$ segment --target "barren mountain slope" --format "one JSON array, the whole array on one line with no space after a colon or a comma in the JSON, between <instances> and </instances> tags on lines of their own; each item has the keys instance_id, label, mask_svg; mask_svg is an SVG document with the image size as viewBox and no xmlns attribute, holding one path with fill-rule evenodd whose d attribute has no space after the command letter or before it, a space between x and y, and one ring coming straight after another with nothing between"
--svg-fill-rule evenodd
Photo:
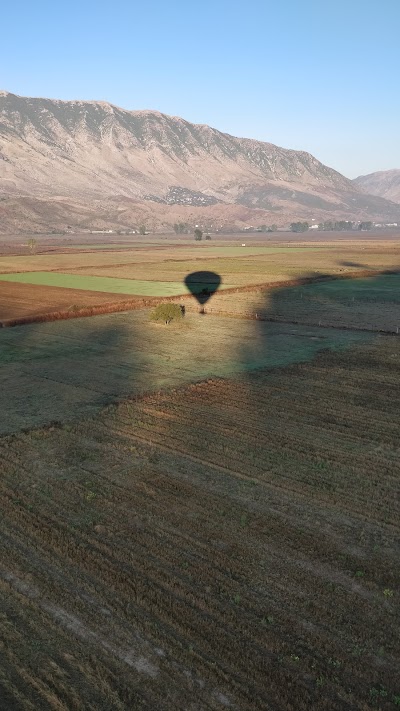
<instances>
[{"instance_id":1,"label":"barren mountain slope","mask_svg":"<svg viewBox=\"0 0 400 711\"><path fill-rule=\"evenodd\" d=\"M358 187L368 193L385 198L394 202L400 203L400 169L394 169L392 170L375 172L367 175L357 177L353 182Z\"/></svg>"},{"instance_id":2,"label":"barren mountain slope","mask_svg":"<svg viewBox=\"0 0 400 711\"><path fill-rule=\"evenodd\" d=\"M0 191L3 195L0 210L3 232L11 223L21 230L32 212L33 226L63 227L69 222L75 226L126 225L138 218L138 208L145 218L150 215L160 224L172 224L176 219L221 220L224 225L260 224L268 221L283 224L288 218L337 217L397 216L399 209L384 200L367 196L342 175L320 163L308 153L283 149L268 143L229 136L205 125L194 125L180 118L168 116L155 111L127 111L104 102L64 101L21 97L0 91ZM22 215L18 210L19 203L23 205Z\"/></svg>"}]
</instances>

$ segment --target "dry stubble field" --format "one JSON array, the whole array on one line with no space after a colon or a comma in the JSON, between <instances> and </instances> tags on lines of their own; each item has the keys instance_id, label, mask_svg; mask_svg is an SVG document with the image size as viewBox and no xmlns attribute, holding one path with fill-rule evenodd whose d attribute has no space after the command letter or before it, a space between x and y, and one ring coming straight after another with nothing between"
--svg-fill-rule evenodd
<instances>
[{"instance_id":1,"label":"dry stubble field","mask_svg":"<svg viewBox=\"0 0 400 711\"><path fill-rule=\"evenodd\" d=\"M400 423L399 348L396 337L379 336L371 343L336 352L325 350L306 363L258 371L229 380L215 379L112 405L88 420L34 430L1 439L2 557L0 578L2 659L0 685L6 711L49 709L65 710L202 709L367 711L395 709L400 703L399 665L400 653L398 464Z\"/></svg>"},{"instance_id":2,"label":"dry stubble field","mask_svg":"<svg viewBox=\"0 0 400 711\"><path fill-rule=\"evenodd\" d=\"M148 313L144 310L82 319L50 322L0 330L0 392L5 406L0 409L0 434L16 432L22 428L39 426L52 421L64 422L93 414L101 407L121 398L174 387L212 377L227 377L259 367L275 367L309 359L322 348L342 348L371 339L373 335L332 329L304 328L287 325L211 316L187 315L181 325L167 327L149 323Z\"/></svg>"},{"instance_id":3,"label":"dry stubble field","mask_svg":"<svg viewBox=\"0 0 400 711\"><path fill-rule=\"evenodd\" d=\"M325 279L307 284L286 283L272 288L231 292L220 292L215 295L206 310L210 313L263 319L285 323L378 331L393 333L400 333L400 274L378 274L376 276L347 278Z\"/></svg>"}]
</instances>

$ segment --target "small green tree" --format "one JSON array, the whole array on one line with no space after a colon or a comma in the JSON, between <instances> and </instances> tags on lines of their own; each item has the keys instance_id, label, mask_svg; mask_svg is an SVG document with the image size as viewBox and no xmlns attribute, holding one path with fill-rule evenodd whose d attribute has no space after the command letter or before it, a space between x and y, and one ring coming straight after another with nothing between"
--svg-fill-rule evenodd
<instances>
[{"instance_id":1,"label":"small green tree","mask_svg":"<svg viewBox=\"0 0 400 711\"><path fill-rule=\"evenodd\" d=\"M208 234L206 235L205 236L205 240L211 240L211 236Z\"/></svg>"},{"instance_id":2,"label":"small green tree","mask_svg":"<svg viewBox=\"0 0 400 711\"><path fill-rule=\"evenodd\" d=\"M174 320L181 320L184 315L185 309L183 305L172 303L161 303L156 306L150 313L150 320L156 322L163 322L167 325Z\"/></svg>"},{"instance_id":3,"label":"small green tree","mask_svg":"<svg viewBox=\"0 0 400 711\"><path fill-rule=\"evenodd\" d=\"M34 253L36 249L37 242L36 239L32 238L30 238L27 243L27 245L31 253Z\"/></svg>"},{"instance_id":4,"label":"small green tree","mask_svg":"<svg viewBox=\"0 0 400 711\"><path fill-rule=\"evenodd\" d=\"M146 226L143 224L142 223L139 227L139 234L142 235L146 235Z\"/></svg>"},{"instance_id":5,"label":"small green tree","mask_svg":"<svg viewBox=\"0 0 400 711\"><path fill-rule=\"evenodd\" d=\"M203 232L198 228L194 230L194 237L196 241L201 241L203 236Z\"/></svg>"}]
</instances>

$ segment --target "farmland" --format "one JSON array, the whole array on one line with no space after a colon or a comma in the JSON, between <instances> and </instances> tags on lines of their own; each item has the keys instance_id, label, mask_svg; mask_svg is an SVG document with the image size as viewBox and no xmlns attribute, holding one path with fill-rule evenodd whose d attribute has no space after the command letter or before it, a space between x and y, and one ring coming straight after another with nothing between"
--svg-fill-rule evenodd
<instances>
[{"instance_id":1,"label":"farmland","mask_svg":"<svg viewBox=\"0 0 400 711\"><path fill-rule=\"evenodd\" d=\"M12 274L0 274L0 281L15 283L32 284L78 290L82 290L115 294L151 296L173 296L181 294L184 290L181 282L146 281L135 279L123 279L108 277L91 276L83 274L66 274L58 272L42 272L37 271Z\"/></svg>"},{"instance_id":2,"label":"farmland","mask_svg":"<svg viewBox=\"0 0 400 711\"><path fill-rule=\"evenodd\" d=\"M208 309L212 313L229 314L233 316L248 316L280 322L333 327L385 331L396 333L400 330L400 274L378 275L372 277L347 279L325 280L313 283L296 285L289 282L277 288L231 293L217 293L213 298Z\"/></svg>"},{"instance_id":3,"label":"farmland","mask_svg":"<svg viewBox=\"0 0 400 711\"><path fill-rule=\"evenodd\" d=\"M274 245L257 243L252 246L226 245L142 245L122 250L104 250L94 249L38 254L31 254L0 257L0 273L43 271L76 271L97 275L97 269L106 270L105 276L118 276L119 268L126 269L128 278L159 278L159 273L168 275L169 279L177 280L195 266L202 269L203 259L209 269L214 262L214 269L224 276L250 273L257 274L261 282L270 276L282 279L314 271L344 272L362 268L369 269L382 269L400 265L400 245L398 240L370 242L358 242L288 243L284 241ZM152 269L152 276L147 276Z\"/></svg>"},{"instance_id":4,"label":"farmland","mask_svg":"<svg viewBox=\"0 0 400 711\"><path fill-rule=\"evenodd\" d=\"M203 709L368 711L396 709L400 698L398 679L400 627L399 584L398 448L400 428L399 349L396 337L377 336L346 349L318 351L314 358L236 375L177 387L111 405L95 416L73 423L31 430L0 439L2 514L0 526L3 549L0 579L2 658L0 685L7 709ZM245 338L238 346L237 360L249 361Z\"/></svg>"},{"instance_id":5,"label":"farmland","mask_svg":"<svg viewBox=\"0 0 400 711\"><path fill-rule=\"evenodd\" d=\"M400 245L397 239L386 240L328 241L288 242L281 237L279 242L267 244L264 238L243 247L237 241L195 245L193 242L173 240L169 243L160 239L154 243L143 240L123 248L117 242L112 249L100 244L68 246L35 254L20 254L0 256L0 291L4 282L26 285L21 291L26 297L27 306L24 313L23 299L18 297L18 291L9 291L6 300L0 306L0 320L19 319L36 313L38 318L62 310L64 302L66 311L75 304L85 308L106 303L116 304L124 294L126 299L171 297L188 294L183 280L190 273L197 271L213 271L221 276L221 290L265 286L282 282L317 278L321 275L340 277L357 274L376 273L400 269ZM219 294L208 304L211 308L229 313L253 314L264 310L266 297L239 297L231 308L227 302L232 297ZM71 290L71 299L66 298L60 291L60 299L55 293L46 292L50 289ZM320 302L316 324L325 317ZM17 296L13 313L12 292ZM52 298L58 306L53 308L50 302ZM86 300L82 295L82 290L87 292ZM292 291L291 298L296 296L298 292ZM30 306L31 302L36 304L34 310Z\"/></svg>"},{"instance_id":6,"label":"farmland","mask_svg":"<svg viewBox=\"0 0 400 711\"><path fill-rule=\"evenodd\" d=\"M43 287L36 285L4 281L0 280L0 322L15 318L32 317L42 314L52 314L65 311L73 311L98 306L110 303L110 297L107 293L75 289L75 290L53 287ZM123 295L113 294L113 302L126 301L126 297Z\"/></svg>"},{"instance_id":7,"label":"farmland","mask_svg":"<svg viewBox=\"0 0 400 711\"><path fill-rule=\"evenodd\" d=\"M400 573L399 458L400 424L400 248L395 241L317 242L270 245L254 244L166 245L141 242L135 248L92 246L77 242L61 251L0 257L0 320L45 316L47 322L0 329L0 495L2 504L0 582L0 711L159 711L194 711L230 709L237 711L388 711L400 707ZM208 300L202 316L198 302L185 294L184 277L202 269L220 274L223 288ZM186 306L185 319L167 326L151 323L146 307L164 290ZM59 321L64 313L75 315L97 309L125 311Z\"/></svg>"},{"instance_id":8,"label":"farmland","mask_svg":"<svg viewBox=\"0 0 400 711\"><path fill-rule=\"evenodd\" d=\"M0 433L15 432L22 428L42 425L52 421L71 420L92 414L104 405L124 397L181 385L215 376L227 377L260 367L274 367L310 359L322 348L345 348L352 344L370 340L375 335L327 329L293 327L289 325L188 314L181 325L166 328L149 323L148 312L140 311L53 322L0 330L0 389L7 405L0 413Z\"/></svg>"}]
</instances>

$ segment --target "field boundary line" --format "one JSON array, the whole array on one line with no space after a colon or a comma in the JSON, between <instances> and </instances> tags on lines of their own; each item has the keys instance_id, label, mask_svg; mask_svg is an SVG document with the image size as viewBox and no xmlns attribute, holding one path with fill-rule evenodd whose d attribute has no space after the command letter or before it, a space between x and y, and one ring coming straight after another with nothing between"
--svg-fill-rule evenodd
<instances>
[{"instance_id":1,"label":"field boundary line","mask_svg":"<svg viewBox=\"0 0 400 711\"><path fill-rule=\"evenodd\" d=\"M136 310L153 307L161 303L193 300L194 296L188 292L178 296L142 297L138 295L136 299L128 299L124 302L112 302L96 306L73 310L63 310L59 311L1 320L0 328L19 326L35 323L63 320ZM350 280L385 275L400 275L400 269L393 270L366 270L355 272L350 272L343 275L333 274L322 274L315 276L243 286L229 287L223 290L222 294L245 293L260 293L289 287L304 286L311 284L342 280ZM285 323L300 323L298 322L284 321L264 318L260 319L254 314L254 320L268 320ZM360 329L347 327L348 330L365 330L369 331L372 329ZM238 318L251 318L245 315L238 314ZM336 326L336 328L347 328L344 326ZM393 333L390 331L382 331L386 333Z\"/></svg>"}]
</instances>

